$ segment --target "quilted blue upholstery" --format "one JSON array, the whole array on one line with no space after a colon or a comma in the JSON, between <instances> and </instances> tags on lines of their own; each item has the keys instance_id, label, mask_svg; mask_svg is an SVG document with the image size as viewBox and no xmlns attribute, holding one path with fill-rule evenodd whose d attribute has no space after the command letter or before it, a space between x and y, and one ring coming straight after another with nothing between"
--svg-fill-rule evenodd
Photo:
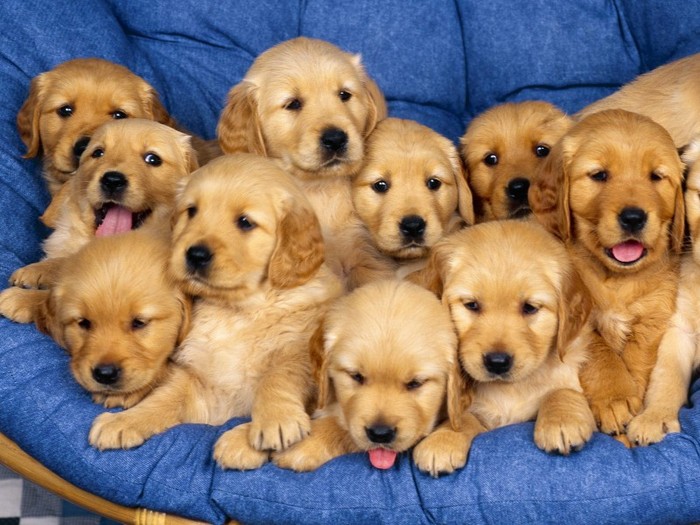
<instances>
[{"instance_id":1,"label":"quilted blue upholstery","mask_svg":"<svg viewBox=\"0 0 700 525\"><path fill-rule=\"evenodd\" d=\"M256 55L276 43L301 34L326 39L362 55L367 69L385 92L392 115L418 120L456 140L474 115L499 102L542 98L573 112L654 66L700 51L700 9L685 0L452 1L358 0L350 3L315 0L209 2L201 0L84 0L80 2L5 0L0 3L0 265L0 281L4 282L15 268L40 258L39 242L48 234L37 220L47 201L38 162L21 159L24 151L13 122L33 76L69 58L95 55L122 63L155 85L172 114L189 129L211 138L228 89L240 80ZM236 419L221 428L184 424L131 451L96 452L85 440L92 420L102 411L70 377L66 354L33 327L0 320L0 325L0 430L62 477L99 495L129 506L142 506L215 523L234 517L246 523L513 523L536 522L599 523L680 523L700 521L700 383L694 384L691 407L681 411L682 433L668 437L659 445L630 451L609 437L597 433L583 451L568 457L549 456L532 443L533 424L513 425L476 438L466 469L436 480L418 472L406 456L388 472L373 470L359 453L337 459L313 473L295 474L269 465L255 472L223 472L210 460L212 445L222 432L241 421Z\"/></svg>"}]
</instances>

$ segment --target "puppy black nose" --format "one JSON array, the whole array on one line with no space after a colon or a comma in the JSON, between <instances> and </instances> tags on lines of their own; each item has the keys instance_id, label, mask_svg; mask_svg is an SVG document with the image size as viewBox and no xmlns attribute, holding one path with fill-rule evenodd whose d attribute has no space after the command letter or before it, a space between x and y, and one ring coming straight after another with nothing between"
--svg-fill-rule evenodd
<instances>
[{"instance_id":1,"label":"puppy black nose","mask_svg":"<svg viewBox=\"0 0 700 525\"><path fill-rule=\"evenodd\" d=\"M100 180L100 185L104 193L111 196L121 193L125 190L128 185L128 181L125 175L119 172L113 171L105 173Z\"/></svg>"},{"instance_id":2,"label":"puppy black nose","mask_svg":"<svg viewBox=\"0 0 700 525\"><path fill-rule=\"evenodd\" d=\"M512 368L513 360L512 356L508 353L504 352L491 352L483 355L483 363L488 372L499 375L505 374Z\"/></svg>"},{"instance_id":3,"label":"puppy black nose","mask_svg":"<svg viewBox=\"0 0 700 525\"><path fill-rule=\"evenodd\" d=\"M396 429L385 425L373 425L365 428L367 437L371 442L383 444L390 443L395 440L396 433Z\"/></svg>"},{"instance_id":4,"label":"puppy black nose","mask_svg":"<svg viewBox=\"0 0 700 525\"><path fill-rule=\"evenodd\" d=\"M82 154L86 149L90 139L90 137L82 137L75 142L73 149L73 154L78 160Z\"/></svg>"},{"instance_id":5,"label":"puppy black nose","mask_svg":"<svg viewBox=\"0 0 700 525\"><path fill-rule=\"evenodd\" d=\"M416 215L404 216L399 224L399 228L402 234L406 237L415 239L420 237L425 233L426 223L422 217Z\"/></svg>"},{"instance_id":6,"label":"puppy black nose","mask_svg":"<svg viewBox=\"0 0 700 525\"><path fill-rule=\"evenodd\" d=\"M340 152L347 146L348 138L347 134L342 130L338 128L329 128L322 133L320 141L324 148L331 152Z\"/></svg>"},{"instance_id":7,"label":"puppy black nose","mask_svg":"<svg viewBox=\"0 0 700 525\"><path fill-rule=\"evenodd\" d=\"M185 255L187 265L190 270L194 272L201 271L208 267L213 257L213 255L209 248L205 245L195 245L188 248Z\"/></svg>"},{"instance_id":8,"label":"puppy black nose","mask_svg":"<svg viewBox=\"0 0 700 525\"><path fill-rule=\"evenodd\" d=\"M527 202L528 194L528 190L531 182L525 178L518 177L510 180L506 188L506 193L508 198L517 203L523 203Z\"/></svg>"},{"instance_id":9,"label":"puppy black nose","mask_svg":"<svg viewBox=\"0 0 700 525\"><path fill-rule=\"evenodd\" d=\"M121 375L121 368L113 364L100 364L93 368L92 373L93 378L99 383L105 385L113 385L117 383Z\"/></svg>"},{"instance_id":10,"label":"puppy black nose","mask_svg":"<svg viewBox=\"0 0 700 525\"><path fill-rule=\"evenodd\" d=\"M630 233L635 233L644 228L647 220L647 215L645 211L636 207L626 207L618 214L618 221L623 230Z\"/></svg>"}]
</instances>

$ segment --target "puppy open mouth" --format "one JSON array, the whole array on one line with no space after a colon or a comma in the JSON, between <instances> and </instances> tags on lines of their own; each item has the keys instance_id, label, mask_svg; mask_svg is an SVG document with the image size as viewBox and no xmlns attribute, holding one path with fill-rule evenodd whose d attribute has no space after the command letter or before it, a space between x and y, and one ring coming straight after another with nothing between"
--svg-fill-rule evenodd
<instances>
[{"instance_id":1,"label":"puppy open mouth","mask_svg":"<svg viewBox=\"0 0 700 525\"><path fill-rule=\"evenodd\" d=\"M95 234L97 237L114 235L136 229L141 226L146 219L151 213L150 209L138 212L133 212L129 209L112 202L108 202L95 209Z\"/></svg>"},{"instance_id":2,"label":"puppy open mouth","mask_svg":"<svg viewBox=\"0 0 700 525\"><path fill-rule=\"evenodd\" d=\"M368 451L370 462L373 467L384 470L391 468L394 464L398 455L396 451L378 447Z\"/></svg>"},{"instance_id":3,"label":"puppy open mouth","mask_svg":"<svg viewBox=\"0 0 700 525\"><path fill-rule=\"evenodd\" d=\"M643 258L647 254L647 250L641 242L634 240L627 240L612 247L605 249L606 254L617 262L624 265L630 265L634 264Z\"/></svg>"}]
</instances>

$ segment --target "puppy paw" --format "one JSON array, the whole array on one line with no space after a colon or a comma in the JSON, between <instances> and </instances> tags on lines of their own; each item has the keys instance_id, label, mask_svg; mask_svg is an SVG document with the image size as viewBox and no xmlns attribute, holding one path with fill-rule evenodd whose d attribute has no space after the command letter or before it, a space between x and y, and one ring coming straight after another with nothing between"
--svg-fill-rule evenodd
<instances>
[{"instance_id":1,"label":"puppy paw","mask_svg":"<svg viewBox=\"0 0 700 525\"><path fill-rule=\"evenodd\" d=\"M638 446L646 446L660 441L669 433L681 432L677 411L669 411L658 409L648 409L632 419L627 428L627 436L632 444Z\"/></svg>"},{"instance_id":2,"label":"puppy paw","mask_svg":"<svg viewBox=\"0 0 700 525\"><path fill-rule=\"evenodd\" d=\"M93 393L92 396L93 402L100 404L108 408L129 408L135 405L145 397L146 392L140 391L127 394L113 394Z\"/></svg>"},{"instance_id":3,"label":"puppy paw","mask_svg":"<svg viewBox=\"0 0 700 525\"><path fill-rule=\"evenodd\" d=\"M638 396L630 396L628 397L619 397L600 401L596 400L591 402L591 408L597 425L601 432L611 435L617 435L625 433L626 428L634 416L641 410L643 402Z\"/></svg>"},{"instance_id":4,"label":"puppy paw","mask_svg":"<svg viewBox=\"0 0 700 525\"><path fill-rule=\"evenodd\" d=\"M90 444L99 450L118 449L128 449L136 447L142 444L149 438L161 430L152 427L148 421L137 419L127 412L119 413L103 413L94 420L88 438Z\"/></svg>"},{"instance_id":5,"label":"puppy paw","mask_svg":"<svg viewBox=\"0 0 700 525\"><path fill-rule=\"evenodd\" d=\"M214 447L213 458L221 468L227 469L244 470L257 469L269 461L269 453L265 451L260 451L252 448L248 441L249 423L238 426L224 433L217 441Z\"/></svg>"},{"instance_id":6,"label":"puppy paw","mask_svg":"<svg viewBox=\"0 0 700 525\"><path fill-rule=\"evenodd\" d=\"M30 290L19 288L8 288L0 293L0 314L5 317L19 323L30 323L35 321L35 315L37 307L37 303L45 298L46 291Z\"/></svg>"},{"instance_id":7,"label":"puppy paw","mask_svg":"<svg viewBox=\"0 0 700 525\"><path fill-rule=\"evenodd\" d=\"M313 435L304 439L283 451L272 453L272 460L278 467L291 470L298 472L306 472L315 470L332 459L337 456L329 454L327 448L314 439Z\"/></svg>"},{"instance_id":8,"label":"puppy paw","mask_svg":"<svg viewBox=\"0 0 700 525\"><path fill-rule=\"evenodd\" d=\"M590 411L586 406L587 411L583 412L552 414L537 418L534 435L535 444L541 449L549 453L556 453L567 455L571 452L580 450L591 437L596 428L596 423Z\"/></svg>"},{"instance_id":9,"label":"puppy paw","mask_svg":"<svg viewBox=\"0 0 700 525\"><path fill-rule=\"evenodd\" d=\"M249 442L251 446L260 451L265 450L278 451L283 450L300 441L310 433L311 425L310 417L301 407L287 406L272 413L268 411L265 416L254 414L250 423L249 434Z\"/></svg>"},{"instance_id":10,"label":"puppy paw","mask_svg":"<svg viewBox=\"0 0 700 525\"><path fill-rule=\"evenodd\" d=\"M57 268L53 261L49 259L30 264L16 270L11 276L9 281L11 286L28 289L47 289L55 282Z\"/></svg>"},{"instance_id":11,"label":"puppy paw","mask_svg":"<svg viewBox=\"0 0 700 525\"><path fill-rule=\"evenodd\" d=\"M465 465L473 437L461 432L456 432L446 428L441 428L428 435L416 445L413 451L413 460L418 468L436 478L440 475L451 473Z\"/></svg>"},{"instance_id":12,"label":"puppy paw","mask_svg":"<svg viewBox=\"0 0 700 525\"><path fill-rule=\"evenodd\" d=\"M610 310L597 313L596 324L603 338L610 347L617 353L621 353L632 332L632 325L633 317L626 312L617 312Z\"/></svg>"}]
</instances>

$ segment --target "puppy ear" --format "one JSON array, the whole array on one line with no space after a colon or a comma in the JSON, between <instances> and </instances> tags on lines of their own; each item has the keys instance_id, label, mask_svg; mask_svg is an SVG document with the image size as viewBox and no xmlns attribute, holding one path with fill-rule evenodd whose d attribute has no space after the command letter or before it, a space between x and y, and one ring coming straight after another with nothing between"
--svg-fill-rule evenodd
<instances>
[{"instance_id":1,"label":"puppy ear","mask_svg":"<svg viewBox=\"0 0 700 525\"><path fill-rule=\"evenodd\" d=\"M286 289L298 286L308 281L318 269L324 261L324 244L320 225L315 213L308 203L301 203L297 199L287 209L277 228L277 244L272 254L268 269L268 276L273 287L280 289Z\"/></svg>"},{"instance_id":2,"label":"puppy ear","mask_svg":"<svg viewBox=\"0 0 700 525\"><path fill-rule=\"evenodd\" d=\"M318 386L317 408L322 409L326 407L331 401L332 390L329 376L328 375L326 353L324 334L324 324L322 320L319 325L310 338L309 347L310 356L312 371L312 376L316 385Z\"/></svg>"},{"instance_id":3,"label":"puppy ear","mask_svg":"<svg viewBox=\"0 0 700 525\"><path fill-rule=\"evenodd\" d=\"M18 113L16 121L20 137L28 149L23 158L32 158L38 155L41 145L39 125L39 121L46 91L46 85L47 81L44 74L40 74L31 80L29 94Z\"/></svg>"},{"instance_id":4,"label":"puppy ear","mask_svg":"<svg viewBox=\"0 0 700 525\"><path fill-rule=\"evenodd\" d=\"M188 167L188 173L191 173L199 168L198 155L193 145L193 137L182 133L178 141L185 160L185 162Z\"/></svg>"},{"instance_id":5,"label":"puppy ear","mask_svg":"<svg viewBox=\"0 0 700 525\"><path fill-rule=\"evenodd\" d=\"M368 115L364 130L364 136L367 137L374 129L377 123L387 117L388 112L385 98L381 90L374 80L369 77L362 64L362 59L360 54L351 55L351 61L356 69L362 81L368 101Z\"/></svg>"},{"instance_id":6,"label":"puppy ear","mask_svg":"<svg viewBox=\"0 0 700 525\"><path fill-rule=\"evenodd\" d=\"M561 293L559 298L558 317L557 347L559 356L563 357L575 339L586 330L591 330L588 322L593 305L590 293L577 271L570 267L568 274L564 276Z\"/></svg>"},{"instance_id":7,"label":"puppy ear","mask_svg":"<svg viewBox=\"0 0 700 525\"><path fill-rule=\"evenodd\" d=\"M40 331L52 337L57 344L63 348L67 349L64 333L64 328L60 322L58 317L59 307L63 299L64 294L59 284L46 291L45 300L38 304L35 313L35 324Z\"/></svg>"},{"instance_id":8,"label":"puppy ear","mask_svg":"<svg viewBox=\"0 0 700 525\"><path fill-rule=\"evenodd\" d=\"M443 240L435 244L431 249L428 258L427 264L421 269L413 272L406 276L406 280L419 285L434 293L438 298L442 298L444 279L444 274L447 255L449 248L446 247L447 242Z\"/></svg>"},{"instance_id":9,"label":"puppy ear","mask_svg":"<svg viewBox=\"0 0 700 525\"><path fill-rule=\"evenodd\" d=\"M529 188L528 199L532 210L538 221L549 231L565 241L569 240L573 234L569 202L569 183L565 160L566 152L564 138L555 145L550 154L540 166Z\"/></svg>"},{"instance_id":10,"label":"puppy ear","mask_svg":"<svg viewBox=\"0 0 700 525\"><path fill-rule=\"evenodd\" d=\"M171 117L160 99L159 95L153 87L144 80L141 87L142 104L152 120L176 129L178 129L177 122Z\"/></svg>"},{"instance_id":11,"label":"puppy ear","mask_svg":"<svg viewBox=\"0 0 700 525\"><path fill-rule=\"evenodd\" d=\"M676 188L674 211L670 234L671 236L671 248L673 252L678 254L682 253L684 245L686 224L685 205L685 200L682 186L680 183L677 189Z\"/></svg>"},{"instance_id":12,"label":"puppy ear","mask_svg":"<svg viewBox=\"0 0 700 525\"><path fill-rule=\"evenodd\" d=\"M450 154L450 160L452 164L458 193L458 206L457 211L464 221L470 226L475 224L475 216L473 195L467 183L465 170L461 160L455 148L452 145L452 150Z\"/></svg>"},{"instance_id":13,"label":"puppy ear","mask_svg":"<svg viewBox=\"0 0 700 525\"><path fill-rule=\"evenodd\" d=\"M227 102L221 114L217 127L217 135L221 149L224 153L249 152L263 156L267 155L266 149L258 114L257 103L254 96L255 85L248 81L243 80L229 91Z\"/></svg>"},{"instance_id":14,"label":"puppy ear","mask_svg":"<svg viewBox=\"0 0 700 525\"><path fill-rule=\"evenodd\" d=\"M42 215L40 217L41 222L48 227L52 229L56 229L57 221L61 214L62 210L66 204L72 191L71 184L71 179L60 186L58 191L52 196L49 204Z\"/></svg>"},{"instance_id":15,"label":"puppy ear","mask_svg":"<svg viewBox=\"0 0 700 525\"><path fill-rule=\"evenodd\" d=\"M184 340L188 334L190 329L191 323L192 303L192 299L184 294L178 291L177 295L177 299L180 306L181 314L181 322L180 327L176 341L176 346L179 346Z\"/></svg>"},{"instance_id":16,"label":"puppy ear","mask_svg":"<svg viewBox=\"0 0 700 525\"><path fill-rule=\"evenodd\" d=\"M448 376L446 398L448 419L453 430L458 432L462 430L463 422L463 414L467 410L471 403L471 395L470 382L463 372L455 355L454 363Z\"/></svg>"}]
</instances>

